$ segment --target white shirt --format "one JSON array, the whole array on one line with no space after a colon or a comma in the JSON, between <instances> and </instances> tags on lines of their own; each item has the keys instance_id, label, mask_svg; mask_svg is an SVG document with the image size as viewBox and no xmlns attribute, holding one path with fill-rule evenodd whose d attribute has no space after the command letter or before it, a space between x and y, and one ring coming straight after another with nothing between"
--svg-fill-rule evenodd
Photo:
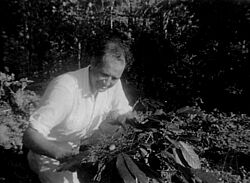
<instances>
[{"instance_id":1,"label":"white shirt","mask_svg":"<svg viewBox=\"0 0 250 183\"><path fill-rule=\"evenodd\" d=\"M103 92L99 92L96 97L90 92L89 77L89 67L88 67L61 75L52 80L46 90L44 95L41 100L40 107L30 116L30 125L39 132L49 139L58 141L63 146L70 146L74 147L79 145L80 139L89 136L96 129L109 113L114 111L119 114L123 114L129 112L131 108L125 95L120 80L111 88ZM45 158L41 158L40 156L40 161Z\"/></svg>"},{"instance_id":2,"label":"white shirt","mask_svg":"<svg viewBox=\"0 0 250 183\"><path fill-rule=\"evenodd\" d=\"M82 69L64 74L54 79L49 85L41 101L40 107L31 115L30 122L32 127L49 139L57 140L61 142L66 142L70 141L74 143L84 136L88 136L93 130L97 129L100 124L105 118L109 112L114 111L119 114L123 114L131 110L131 108L125 95L120 80L111 88L103 92L99 92L96 97L90 92L89 77L89 67L87 67Z\"/></svg>"}]
</instances>

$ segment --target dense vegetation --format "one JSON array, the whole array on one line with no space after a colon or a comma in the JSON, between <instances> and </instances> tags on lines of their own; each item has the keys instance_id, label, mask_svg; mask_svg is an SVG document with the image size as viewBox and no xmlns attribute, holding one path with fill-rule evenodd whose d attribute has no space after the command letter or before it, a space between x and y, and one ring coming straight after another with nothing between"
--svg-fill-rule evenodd
<instances>
[{"instance_id":1,"label":"dense vegetation","mask_svg":"<svg viewBox=\"0 0 250 183\"><path fill-rule=\"evenodd\" d=\"M148 98L148 105L154 101L161 102L152 109L152 105L143 109L142 114L145 118L161 109L165 114L155 117L160 121L159 132L151 129L141 135L154 134L152 140L156 146L162 146L156 137L161 139L161 132L172 134L174 140L190 144L199 156L202 170L210 172L223 182L249 182L249 166L245 161L249 156L249 112L250 88L248 82L250 75L248 71L249 66L250 26L250 5L248 1L226 0L145 0L128 0L97 1L89 0L39 0L35 1L15 0L1 0L0 5L0 98L0 148L2 165L5 169L0 175L0 181L7 182L32 182L34 176L28 171L25 156L26 150L22 147L21 134L28 124L27 119L39 100L39 96L50 79L63 72L83 67L89 63L88 56L97 40L95 36L115 30L123 34L131 48L133 57L129 58L130 63L124 76L124 85L130 101L133 106L139 98ZM165 177L169 181L178 182L181 176L175 176L182 172L171 163ZM168 123L173 123L177 131L166 129ZM164 148L168 147L172 142L165 140L169 143L163 144ZM156 167L159 171L163 171L166 166ZM146 149L153 157L152 150ZM128 155L134 156L136 150ZM170 179L172 175L177 178Z\"/></svg>"}]
</instances>

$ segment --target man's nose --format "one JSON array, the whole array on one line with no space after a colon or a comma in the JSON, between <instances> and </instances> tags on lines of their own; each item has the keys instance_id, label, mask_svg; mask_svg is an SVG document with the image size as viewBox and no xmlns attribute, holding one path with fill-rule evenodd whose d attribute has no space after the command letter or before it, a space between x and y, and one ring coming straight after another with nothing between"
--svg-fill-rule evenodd
<instances>
[{"instance_id":1,"label":"man's nose","mask_svg":"<svg viewBox=\"0 0 250 183\"><path fill-rule=\"evenodd\" d=\"M112 82L112 77L108 77L106 78L105 78L104 82L105 86L110 86Z\"/></svg>"}]
</instances>

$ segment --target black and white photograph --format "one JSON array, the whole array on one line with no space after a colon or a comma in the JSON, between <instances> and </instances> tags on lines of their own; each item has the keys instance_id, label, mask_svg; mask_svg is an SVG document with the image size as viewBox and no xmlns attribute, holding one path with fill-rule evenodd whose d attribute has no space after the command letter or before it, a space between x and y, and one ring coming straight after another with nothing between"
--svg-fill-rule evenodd
<instances>
[{"instance_id":1,"label":"black and white photograph","mask_svg":"<svg viewBox=\"0 0 250 183\"><path fill-rule=\"evenodd\" d=\"M250 183L250 0L35 0L0 0L0 183Z\"/></svg>"}]
</instances>

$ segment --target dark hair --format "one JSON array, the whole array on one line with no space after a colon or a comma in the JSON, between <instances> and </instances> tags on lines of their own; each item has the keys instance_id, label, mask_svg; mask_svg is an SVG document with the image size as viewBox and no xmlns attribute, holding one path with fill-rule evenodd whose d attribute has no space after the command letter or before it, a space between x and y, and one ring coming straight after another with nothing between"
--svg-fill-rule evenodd
<instances>
[{"instance_id":1,"label":"dark hair","mask_svg":"<svg viewBox=\"0 0 250 183\"><path fill-rule=\"evenodd\" d=\"M102 59L105 54L109 54L114 57L119 61L119 60L123 60L123 56L125 58L125 62L127 63L130 62L131 58L130 60L131 54L129 48L128 43L126 43L127 39L122 36L121 34L112 32L110 33L108 33L97 35L91 41L91 43L89 43L89 49L87 50L90 57L95 58L94 61L95 59L94 65L97 65L101 63Z\"/></svg>"}]
</instances>

